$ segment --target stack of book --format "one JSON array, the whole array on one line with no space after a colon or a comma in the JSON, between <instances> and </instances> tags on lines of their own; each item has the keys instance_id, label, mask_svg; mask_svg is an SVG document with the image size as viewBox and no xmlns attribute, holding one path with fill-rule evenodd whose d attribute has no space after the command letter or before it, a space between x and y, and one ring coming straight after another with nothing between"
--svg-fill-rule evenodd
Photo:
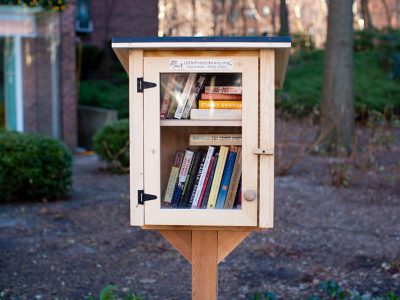
<instances>
[{"instance_id":1,"label":"stack of book","mask_svg":"<svg viewBox=\"0 0 400 300\"><path fill-rule=\"evenodd\" d=\"M242 98L242 87L238 86L205 86L205 92L201 94L201 97L198 104L198 109L191 109L191 119L202 120L241 120Z\"/></svg>"},{"instance_id":2,"label":"stack of book","mask_svg":"<svg viewBox=\"0 0 400 300\"><path fill-rule=\"evenodd\" d=\"M164 196L164 207L181 208L206 208L210 209L219 208L241 208L241 179L242 147L233 145L231 146L209 146L205 149L194 150L186 149L185 153L177 150L174 160L166 190Z\"/></svg>"},{"instance_id":3,"label":"stack of book","mask_svg":"<svg viewBox=\"0 0 400 300\"><path fill-rule=\"evenodd\" d=\"M163 74L165 76L161 82L162 86L161 96L160 119L183 119L206 120L241 120L242 96L242 87L229 85L215 86L210 84L210 76L206 74L189 73L191 74L178 73L176 74Z\"/></svg>"}]
</instances>

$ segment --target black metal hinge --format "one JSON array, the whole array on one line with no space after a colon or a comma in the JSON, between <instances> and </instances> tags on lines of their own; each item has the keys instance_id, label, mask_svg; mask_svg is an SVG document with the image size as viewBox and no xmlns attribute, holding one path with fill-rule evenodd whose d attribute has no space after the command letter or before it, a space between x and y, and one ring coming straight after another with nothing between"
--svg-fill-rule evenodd
<instances>
[{"instance_id":1,"label":"black metal hinge","mask_svg":"<svg viewBox=\"0 0 400 300\"><path fill-rule=\"evenodd\" d=\"M138 190L138 204L142 204L143 205L145 201L148 201L157 199L157 197L156 195L148 194L144 193L144 190Z\"/></svg>"},{"instance_id":2,"label":"black metal hinge","mask_svg":"<svg viewBox=\"0 0 400 300\"><path fill-rule=\"evenodd\" d=\"M137 92L139 93L143 93L144 89L152 88L157 86L157 84L156 83L144 81L143 77L138 77L137 80Z\"/></svg>"}]
</instances>

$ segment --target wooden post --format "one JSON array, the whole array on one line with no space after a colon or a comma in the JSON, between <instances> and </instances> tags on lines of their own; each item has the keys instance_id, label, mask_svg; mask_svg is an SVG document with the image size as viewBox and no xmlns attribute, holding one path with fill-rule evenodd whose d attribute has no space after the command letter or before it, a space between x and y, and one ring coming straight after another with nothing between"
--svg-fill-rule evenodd
<instances>
[{"instance_id":1,"label":"wooden post","mask_svg":"<svg viewBox=\"0 0 400 300\"><path fill-rule=\"evenodd\" d=\"M193 230L192 233L192 300L216 300L218 291L217 284L218 286L218 231L214 230Z\"/></svg>"}]
</instances>

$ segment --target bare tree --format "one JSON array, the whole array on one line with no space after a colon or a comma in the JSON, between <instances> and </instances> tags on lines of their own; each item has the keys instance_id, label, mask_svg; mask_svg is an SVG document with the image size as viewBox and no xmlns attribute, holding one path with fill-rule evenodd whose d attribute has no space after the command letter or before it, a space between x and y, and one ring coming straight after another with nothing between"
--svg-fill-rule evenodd
<instances>
[{"instance_id":1,"label":"bare tree","mask_svg":"<svg viewBox=\"0 0 400 300\"><path fill-rule=\"evenodd\" d=\"M361 12L364 22L364 28L368 29L372 29L374 28L370 12L368 5L369 4L369 0L361 0Z\"/></svg>"},{"instance_id":2,"label":"bare tree","mask_svg":"<svg viewBox=\"0 0 400 300\"><path fill-rule=\"evenodd\" d=\"M191 2L192 8L192 35L196 35L197 31L197 19L196 4L196 0L192 0Z\"/></svg>"},{"instance_id":3,"label":"bare tree","mask_svg":"<svg viewBox=\"0 0 400 300\"><path fill-rule=\"evenodd\" d=\"M391 16L391 12L388 4L386 0L382 0L382 4L383 4L387 20L388 26L390 28L392 28Z\"/></svg>"},{"instance_id":4,"label":"bare tree","mask_svg":"<svg viewBox=\"0 0 400 300\"><path fill-rule=\"evenodd\" d=\"M326 52L324 71L324 83L321 104L321 131L326 137L321 145L327 149L345 149L350 152L354 130L353 84L353 49L354 39L353 26L352 1L346 0L329 1L328 8L328 26Z\"/></svg>"},{"instance_id":5,"label":"bare tree","mask_svg":"<svg viewBox=\"0 0 400 300\"><path fill-rule=\"evenodd\" d=\"M286 0L280 0L280 30L279 34L284 36L289 35L290 30L289 25L289 15L288 8L286 2Z\"/></svg>"}]
</instances>

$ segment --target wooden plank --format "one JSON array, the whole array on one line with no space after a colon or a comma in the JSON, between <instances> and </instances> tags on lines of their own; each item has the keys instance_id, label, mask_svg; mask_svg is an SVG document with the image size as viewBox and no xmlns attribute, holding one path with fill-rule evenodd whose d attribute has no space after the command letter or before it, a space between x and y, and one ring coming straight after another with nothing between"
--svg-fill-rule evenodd
<instances>
[{"instance_id":1,"label":"wooden plank","mask_svg":"<svg viewBox=\"0 0 400 300\"><path fill-rule=\"evenodd\" d=\"M274 54L274 50L261 50L260 53L260 148L274 149L275 114L274 113L275 109L274 105L275 91L274 65L275 59ZM260 195L259 210L259 228L273 228L274 194L274 155L262 155L260 158L260 187L259 191Z\"/></svg>"},{"instance_id":2,"label":"wooden plank","mask_svg":"<svg viewBox=\"0 0 400 300\"><path fill-rule=\"evenodd\" d=\"M218 233L218 263L220 262L236 248L236 247L252 232L248 230L242 231L219 230Z\"/></svg>"},{"instance_id":3,"label":"wooden plank","mask_svg":"<svg viewBox=\"0 0 400 300\"><path fill-rule=\"evenodd\" d=\"M240 231L260 231L263 230L255 226L251 227L252 226L246 227L248 226L190 226L170 225L145 225L140 227L144 230L209 230L219 230Z\"/></svg>"},{"instance_id":4,"label":"wooden plank","mask_svg":"<svg viewBox=\"0 0 400 300\"><path fill-rule=\"evenodd\" d=\"M218 250L218 231L202 231L194 230L192 233L192 300L216 300L218 292L218 262L217 258Z\"/></svg>"},{"instance_id":5,"label":"wooden plank","mask_svg":"<svg viewBox=\"0 0 400 300\"><path fill-rule=\"evenodd\" d=\"M127 50L115 48L113 49L116 55L121 63L123 67L129 76L129 55Z\"/></svg>"},{"instance_id":6,"label":"wooden plank","mask_svg":"<svg viewBox=\"0 0 400 300\"><path fill-rule=\"evenodd\" d=\"M275 87L279 89L283 87L283 85L288 65L290 50L291 49L282 49L279 51L275 51Z\"/></svg>"},{"instance_id":7,"label":"wooden plank","mask_svg":"<svg viewBox=\"0 0 400 300\"><path fill-rule=\"evenodd\" d=\"M131 164L130 171L130 223L134 226L140 226L144 225L144 206L138 204L138 191L144 188L143 143L144 139L143 98L143 93L137 93L136 86L137 82L136 78L143 77L143 50L131 50L129 53L129 110L130 120L129 124L130 128L130 160Z\"/></svg>"},{"instance_id":8,"label":"wooden plank","mask_svg":"<svg viewBox=\"0 0 400 300\"><path fill-rule=\"evenodd\" d=\"M208 126L227 127L238 127L242 126L242 121L230 120L174 120L170 119L172 120L162 120L161 122L161 126Z\"/></svg>"},{"instance_id":9,"label":"wooden plank","mask_svg":"<svg viewBox=\"0 0 400 300\"><path fill-rule=\"evenodd\" d=\"M163 236L166 240L167 240L190 262L191 262L192 258L192 231L190 230L161 230L159 231Z\"/></svg>"},{"instance_id":10,"label":"wooden plank","mask_svg":"<svg viewBox=\"0 0 400 300\"><path fill-rule=\"evenodd\" d=\"M202 57L206 56L211 57L223 57L230 56L234 57L238 56L255 57L259 57L259 50L244 50L240 51L230 50L144 50L144 57Z\"/></svg>"}]
</instances>

